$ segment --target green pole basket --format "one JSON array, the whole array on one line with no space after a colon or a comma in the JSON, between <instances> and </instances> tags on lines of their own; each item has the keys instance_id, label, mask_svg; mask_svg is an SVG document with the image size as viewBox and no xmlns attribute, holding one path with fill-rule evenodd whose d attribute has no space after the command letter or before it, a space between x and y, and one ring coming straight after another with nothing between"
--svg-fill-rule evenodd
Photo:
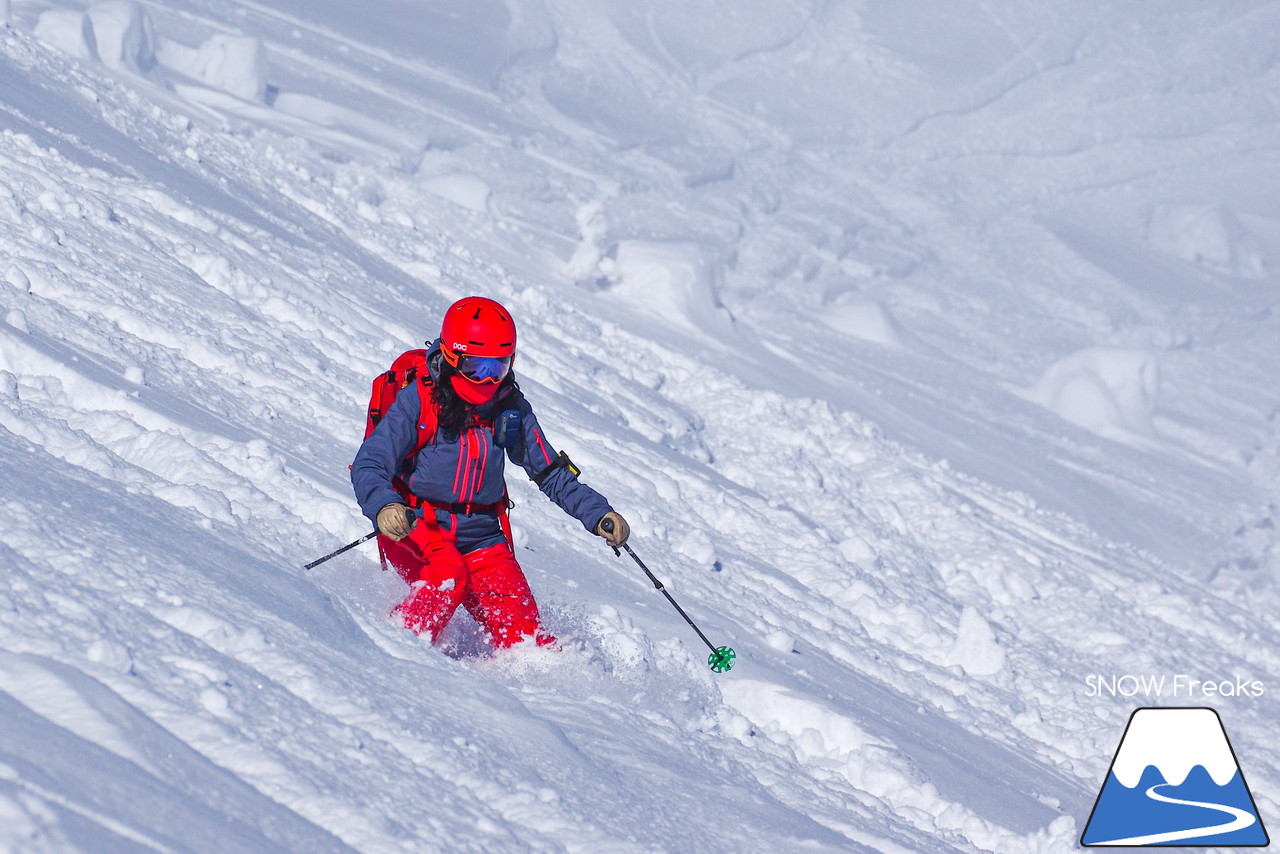
<instances>
[{"instance_id":1,"label":"green pole basket","mask_svg":"<svg viewBox=\"0 0 1280 854\"><path fill-rule=\"evenodd\" d=\"M722 673L733 669L736 652L731 648L727 646L721 646L714 649L708 659L708 665L715 673Z\"/></svg>"}]
</instances>

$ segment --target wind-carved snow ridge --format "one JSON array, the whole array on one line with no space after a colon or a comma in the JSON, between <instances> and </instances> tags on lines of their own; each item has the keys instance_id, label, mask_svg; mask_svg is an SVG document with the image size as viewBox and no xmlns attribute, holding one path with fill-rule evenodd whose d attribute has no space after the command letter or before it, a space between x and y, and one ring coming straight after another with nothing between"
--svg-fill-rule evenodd
<instances>
[{"instance_id":1,"label":"wind-carved snow ridge","mask_svg":"<svg viewBox=\"0 0 1280 854\"><path fill-rule=\"evenodd\" d=\"M697 333L704 324L721 325L728 317L715 297L717 271L714 262L706 257L704 248L692 243L625 240L619 242L599 263L599 269L609 284L609 293L627 302L637 311L660 318L669 324Z\"/></svg>"},{"instance_id":2,"label":"wind-carved snow ridge","mask_svg":"<svg viewBox=\"0 0 1280 854\"><path fill-rule=\"evenodd\" d=\"M855 297L846 296L827 307L822 316L822 322L839 332L888 347L900 349L905 346L903 329L883 304L872 300L862 300Z\"/></svg>"},{"instance_id":3,"label":"wind-carved snow ridge","mask_svg":"<svg viewBox=\"0 0 1280 854\"><path fill-rule=\"evenodd\" d=\"M39 39L78 59L100 63L115 71L148 79L179 97L169 103L201 120L217 119L223 125L242 121L291 137L306 138L336 155L372 159L412 171L426 144L422 137L358 111L303 92L283 91L269 83L270 57L260 35L213 32L194 47L159 33L147 8L133 0L103 0L90 6L86 12L57 8L41 12L33 31Z\"/></svg>"},{"instance_id":4,"label":"wind-carved snow ridge","mask_svg":"<svg viewBox=\"0 0 1280 854\"><path fill-rule=\"evenodd\" d=\"M1159 364L1155 355L1147 351L1106 348L1090 348L1067 356L1050 366L1034 386L1021 392L1023 396L1068 421L1104 436L1121 440L1134 436L1145 436L1153 433L1152 418L1159 390Z\"/></svg>"},{"instance_id":5,"label":"wind-carved snow ridge","mask_svg":"<svg viewBox=\"0 0 1280 854\"><path fill-rule=\"evenodd\" d=\"M1232 274L1253 279L1265 279L1269 269L1261 241L1246 228L1234 211L1221 205L1162 205L1154 210L1148 224L1148 237L1155 246L1182 259L1222 270Z\"/></svg>"}]
</instances>

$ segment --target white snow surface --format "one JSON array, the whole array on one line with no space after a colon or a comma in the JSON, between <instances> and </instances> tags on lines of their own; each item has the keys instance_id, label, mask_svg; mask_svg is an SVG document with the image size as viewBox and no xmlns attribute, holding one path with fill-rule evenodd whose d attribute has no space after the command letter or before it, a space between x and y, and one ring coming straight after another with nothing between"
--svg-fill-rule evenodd
<instances>
[{"instance_id":1,"label":"white snow surface","mask_svg":"<svg viewBox=\"0 0 1280 854\"><path fill-rule=\"evenodd\" d=\"M508 0L0 1L0 852L1059 852L1072 851L1131 711L1140 704L1206 705L1205 698L1095 695L1087 676L1177 675L1280 689L1277 505L1280 501L1280 160L1280 4L1249 0L1196 2L863 0ZM493 653L460 615L437 650L387 620L405 589L365 545L306 572L301 565L368 532L348 487L371 377L436 331L445 306L473 292L507 303L520 323L519 379L551 436L633 525L632 545L713 642L737 649L734 671L711 674L702 643L641 574L513 474L515 546L561 649ZM1272 695L1218 691L1210 702L1221 713L1264 819L1276 815L1280 770Z\"/></svg>"}]
</instances>

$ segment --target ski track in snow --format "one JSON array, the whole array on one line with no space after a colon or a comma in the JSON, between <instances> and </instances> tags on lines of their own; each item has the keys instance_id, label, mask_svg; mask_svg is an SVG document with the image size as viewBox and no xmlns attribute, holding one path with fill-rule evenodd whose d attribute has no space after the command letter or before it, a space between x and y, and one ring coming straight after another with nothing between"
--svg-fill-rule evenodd
<instances>
[{"instance_id":1,"label":"ski track in snow","mask_svg":"<svg viewBox=\"0 0 1280 854\"><path fill-rule=\"evenodd\" d=\"M338 4L169 2L82 7L36 0L0 6L0 645L0 849L19 851L693 851L1060 852L1072 849L1133 700L1085 697L1085 677L1138 672L1277 682L1276 539L1280 441L1274 282L1280 215L1258 187L1275 186L1274 5L1219 2L1153 19L1105 4L899 4L651 3L444 4L415 18L379 2L357 17ZM304 573L301 564L367 532L346 482L371 376L424 337L451 300L474 291L505 301L520 322L519 375L550 436L633 524L633 546L712 640L738 650L732 674L710 674L702 645L641 575L513 475L517 551L563 650L492 653L462 616L436 651L386 621L403 587L360 550ZM1217 698L1265 814L1280 774L1264 700Z\"/></svg>"}]
</instances>

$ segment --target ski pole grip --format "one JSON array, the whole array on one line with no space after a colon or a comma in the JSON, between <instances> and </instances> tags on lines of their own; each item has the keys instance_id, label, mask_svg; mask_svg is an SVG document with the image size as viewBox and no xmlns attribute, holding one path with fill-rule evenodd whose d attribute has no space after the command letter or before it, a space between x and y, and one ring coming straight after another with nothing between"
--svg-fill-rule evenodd
<instances>
[{"instance_id":1,"label":"ski pole grip","mask_svg":"<svg viewBox=\"0 0 1280 854\"><path fill-rule=\"evenodd\" d=\"M615 529L614 521L606 517L600 524L601 529L608 534L613 534ZM616 556L620 556L621 553L617 546L612 546Z\"/></svg>"}]
</instances>

